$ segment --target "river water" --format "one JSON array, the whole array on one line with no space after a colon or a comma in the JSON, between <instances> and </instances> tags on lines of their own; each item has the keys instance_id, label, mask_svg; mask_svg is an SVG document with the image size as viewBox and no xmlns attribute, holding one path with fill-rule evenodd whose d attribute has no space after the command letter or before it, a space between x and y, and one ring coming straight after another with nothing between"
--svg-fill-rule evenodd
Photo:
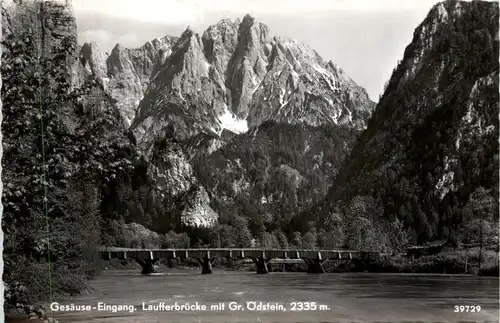
<instances>
[{"instance_id":1,"label":"river water","mask_svg":"<svg viewBox=\"0 0 500 323\"><path fill-rule=\"evenodd\" d=\"M91 311L51 312L60 323L79 322L97 323L208 322L218 323L229 322L299 322L303 323L314 322L457 322L464 321L499 322L499 278L444 275L425 275L353 273L331 274L275 273L260 275L250 272L236 272L216 271L211 275L201 275L199 270L167 269L165 273L153 276L141 276L139 270L112 270L103 272L92 284L100 291L88 295L76 297L68 301L61 301L60 305L87 305ZM158 310L144 311L143 307L161 304L170 305L198 304L198 310ZM98 310L99 301L108 305L135 306L135 312L123 311L113 313L112 309ZM279 304L278 308L261 311L252 308L253 304L248 302ZM210 305L224 303L224 310L211 309ZM228 309L229 303L241 306L240 310ZM463 306L463 312L455 312L455 306ZM471 313L472 307L477 311L481 307L479 312ZM206 305L206 310L200 309L200 305Z\"/></svg>"}]
</instances>

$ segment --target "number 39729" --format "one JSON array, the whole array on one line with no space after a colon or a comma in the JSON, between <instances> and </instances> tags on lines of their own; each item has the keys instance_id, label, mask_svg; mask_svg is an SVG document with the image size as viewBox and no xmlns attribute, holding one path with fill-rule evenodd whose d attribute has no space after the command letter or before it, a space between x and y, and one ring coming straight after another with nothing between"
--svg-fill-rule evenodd
<instances>
[{"instance_id":1,"label":"number 39729","mask_svg":"<svg viewBox=\"0 0 500 323\"><path fill-rule=\"evenodd\" d=\"M475 313L480 312L481 308L481 306L477 305L473 306L475 305L470 306L468 305L455 305L454 308L454 312L466 312Z\"/></svg>"}]
</instances>

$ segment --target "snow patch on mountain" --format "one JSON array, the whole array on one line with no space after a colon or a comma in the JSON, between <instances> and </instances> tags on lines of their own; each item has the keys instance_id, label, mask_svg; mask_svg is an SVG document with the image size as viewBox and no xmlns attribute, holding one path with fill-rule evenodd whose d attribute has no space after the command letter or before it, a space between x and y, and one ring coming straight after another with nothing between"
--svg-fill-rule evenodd
<instances>
[{"instance_id":1,"label":"snow patch on mountain","mask_svg":"<svg viewBox=\"0 0 500 323\"><path fill-rule=\"evenodd\" d=\"M241 119L236 116L231 112L226 104L224 104L224 109L223 113L219 118L220 125L221 127L220 131L221 133L223 129L226 129L238 134L244 133L248 131L248 125L246 120L242 119Z\"/></svg>"}]
</instances>

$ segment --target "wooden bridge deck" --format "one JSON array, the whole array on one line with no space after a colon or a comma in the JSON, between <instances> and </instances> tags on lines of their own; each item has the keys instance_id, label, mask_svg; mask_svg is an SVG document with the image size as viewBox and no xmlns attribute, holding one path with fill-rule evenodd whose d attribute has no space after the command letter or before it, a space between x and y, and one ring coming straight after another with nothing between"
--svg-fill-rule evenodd
<instances>
[{"instance_id":1,"label":"wooden bridge deck","mask_svg":"<svg viewBox=\"0 0 500 323\"><path fill-rule=\"evenodd\" d=\"M368 252L352 250L322 250L300 249L272 249L250 248L211 248L167 249L143 249L106 247L99 250L104 257L109 259L114 258L125 259L129 258L144 259L173 258L211 258L215 257L238 258L263 258L270 259L274 258L289 259L304 259L304 258L325 260L328 259L357 259L372 254L379 254L374 252Z\"/></svg>"}]
</instances>

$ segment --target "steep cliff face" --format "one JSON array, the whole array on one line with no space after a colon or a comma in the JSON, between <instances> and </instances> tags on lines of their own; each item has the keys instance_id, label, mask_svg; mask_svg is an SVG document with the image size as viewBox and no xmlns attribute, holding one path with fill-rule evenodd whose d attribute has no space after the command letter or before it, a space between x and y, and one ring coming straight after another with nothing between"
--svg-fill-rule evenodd
<instances>
[{"instance_id":1,"label":"steep cliff face","mask_svg":"<svg viewBox=\"0 0 500 323\"><path fill-rule=\"evenodd\" d=\"M153 143L149 154L148 173L157 199L162 201L162 208L173 217L180 219L183 225L198 227L210 227L218 222L218 214L210 206L211 200L205 188L196 173L194 161L203 156L209 155L221 146L221 140L213 135L200 134L183 141L178 141L171 137L159 138Z\"/></svg>"},{"instance_id":2,"label":"steep cliff face","mask_svg":"<svg viewBox=\"0 0 500 323\"><path fill-rule=\"evenodd\" d=\"M268 120L290 123L308 124L314 126L328 124L348 125L360 129L364 127L374 106L365 91L354 83L341 69L331 62L327 63L314 51L300 42L270 36L269 28L248 15L241 21L223 20L207 29L201 37L190 30L186 30L172 49L172 54L165 60L160 69L152 78L151 83L139 105L137 116L131 126L143 150L148 150L155 138L169 132L181 140L200 133L220 135L225 128L234 133L244 133L251 127L256 127Z\"/></svg>"},{"instance_id":3,"label":"steep cliff face","mask_svg":"<svg viewBox=\"0 0 500 323\"><path fill-rule=\"evenodd\" d=\"M152 41L149 41L139 48L133 49L124 48L122 45L116 45L111 52L109 57L106 62L107 68L107 76L109 80L109 87L112 96L116 101L128 123L130 125L135 116L137 108L151 80L152 75L162 62L167 57L171 54L171 48L177 40L177 37L166 36L161 38L156 38Z\"/></svg>"},{"instance_id":4,"label":"steep cliff face","mask_svg":"<svg viewBox=\"0 0 500 323\"><path fill-rule=\"evenodd\" d=\"M201 38L190 30L186 30L175 45L172 54L168 57L158 73L153 78L138 109L138 113L131 127L140 143L147 150L156 138L166 134L168 129L170 134L180 139L184 139L202 132L204 128L210 129L216 122L216 118L223 110L224 98L225 94L223 80L216 70L212 68L205 58Z\"/></svg>"},{"instance_id":5,"label":"steep cliff face","mask_svg":"<svg viewBox=\"0 0 500 323\"><path fill-rule=\"evenodd\" d=\"M177 40L177 37L166 36L149 41L139 48L130 49L118 44L114 47L109 55L102 52L94 42L83 44L80 50L80 62L84 66L87 73L94 75L97 79L101 81L109 95L113 98L123 117L128 127L131 123L135 116L137 108L144 95L152 77L152 73L159 69L164 59L171 54L171 48Z\"/></svg>"},{"instance_id":6,"label":"steep cliff face","mask_svg":"<svg viewBox=\"0 0 500 323\"><path fill-rule=\"evenodd\" d=\"M416 28L411 44L406 48L403 59L395 70L366 130L360 137L330 191L329 197L322 207L324 217L336 206L348 205L355 196L372 196L384 209L385 217L401 219L411 231L414 242L423 242L433 239L453 236L463 222L460 211L467 202L472 192L485 188L498 203L498 124L499 108L498 81L499 77L498 54L498 2L458 2L448 1L434 6L424 21ZM499 213L497 208L491 212Z\"/></svg>"},{"instance_id":7,"label":"steep cliff face","mask_svg":"<svg viewBox=\"0 0 500 323\"><path fill-rule=\"evenodd\" d=\"M315 126L327 124L348 125L358 129L363 129L371 113L373 106L365 91L357 85L337 66L331 62L326 62L313 50L300 42L275 37L271 43L272 47L271 57L268 72L258 83L254 90L250 106L248 119L250 126L257 126L267 119L289 123L302 123Z\"/></svg>"},{"instance_id":8,"label":"steep cliff face","mask_svg":"<svg viewBox=\"0 0 500 323\"><path fill-rule=\"evenodd\" d=\"M96 43L92 42L93 43L86 43L81 47L79 56L80 62L89 74L94 74L97 78L102 79L107 78L107 70L105 62L107 58L105 54L100 51Z\"/></svg>"}]
</instances>

